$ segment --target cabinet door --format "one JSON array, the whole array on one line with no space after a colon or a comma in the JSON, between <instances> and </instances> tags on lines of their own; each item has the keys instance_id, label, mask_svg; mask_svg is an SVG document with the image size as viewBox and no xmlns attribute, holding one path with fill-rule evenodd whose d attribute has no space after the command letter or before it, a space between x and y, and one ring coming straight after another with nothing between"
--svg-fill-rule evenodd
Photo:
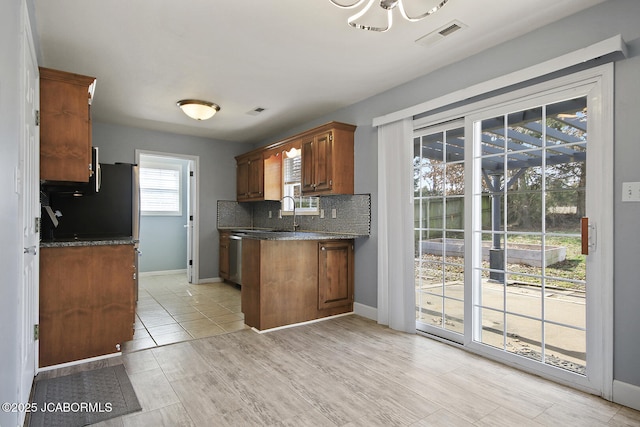
<instances>
[{"instance_id":1,"label":"cabinet door","mask_svg":"<svg viewBox=\"0 0 640 427\"><path fill-rule=\"evenodd\" d=\"M302 192L311 192L315 191L315 170L314 141L314 137L307 137L301 141L301 159L302 169L301 174L302 181L301 186Z\"/></svg>"},{"instance_id":2,"label":"cabinet door","mask_svg":"<svg viewBox=\"0 0 640 427\"><path fill-rule=\"evenodd\" d=\"M319 242L318 247L318 309L320 310L348 305L353 303L353 241L349 240L345 241L337 241Z\"/></svg>"},{"instance_id":3,"label":"cabinet door","mask_svg":"<svg viewBox=\"0 0 640 427\"><path fill-rule=\"evenodd\" d=\"M40 108L41 112L40 131L40 176L41 180L58 181L88 182L90 177L91 149L90 88L96 78L40 68Z\"/></svg>"},{"instance_id":4,"label":"cabinet door","mask_svg":"<svg viewBox=\"0 0 640 427\"><path fill-rule=\"evenodd\" d=\"M81 359L89 352L87 340L91 337L91 328L89 324L91 313L87 308L90 304L89 300L90 296L83 292L91 281L91 254L89 248L42 248L40 256L39 325L39 366L44 367Z\"/></svg>"},{"instance_id":5,"label":"cabinet door","mask_svg":"<svg viewBox=\"0 0 640 427\"><path fill-rule=\"evenodd\" d=\"M264 160L261 152L249 158L248 173L248 195L250 199L263 199L264 183Z\"/></svg>"},{"instance_id":6,"label":"cabinet door","mask_svg":"<svg viewBox=\"0 0 640 427\"><path fill-rule=\"evenodd\" d=\"M264 178L263 182L264 192L264 200L281 200L282 198L283 179L282 172L283 168L282 161L282 155L279 149L274 149L263 152L263 158Z\"/></svg>"},{"instance_id":7,"label":"cabinet door","mask_svg":"<svg viewBox=\"0 0 640 427\"><path fill-rule=\"evenodd\" d=\"M314 145L314 189L318 192L331 191L332 187L332 180L333 176L332 169L332 133L329 131L315 136Z\"/></svg>"},{"instance_id":8,"label":"cabinet door","mask_svg":"<svg viewBox=\"0 0 640 427\"><path fill-rule=\"evenodd\" d=\"M228 280L229 278L229 234L225 232L220 233L219 256L219 276L223 279Z\"/></svg>"},{"instance_id":9,"label":"cabinet door","mask_svg":"<svg viewBox=\"0 0 640 427\"><path fill-rule=\"evenodd\" d=\"M134 249L132 245L46 248L41 249L40 280L40 323L39 366L44 367L98 356L118 352L116 346L132 339L135 306Z\"/></svg>"},{"instance_id":10,"label":"cabinet door","mask_svg":"<svg viewBox=\"0 0 640 427\"><path fill-rule=\"evenodd\" d=\"M249 158L242 158L237 160L237 168L236 172L237 176L237 200L240 201L248 199L249 187Z\"/></svg>"},{"instance_id":11,"label":"cabinet door","mask_svg":"<svg viewBox=\"0 0 640 427\"><path fill-rule=\"evenodd\" d=\"M96 355L108 354L118 351L116 346L133 339L133 323L135 319L135 281L134 277L135 267L134 245L108 245L91 247L92 252L91 269L92 275L90 287L84 291L90 293L92 306L92 336L90 341L92 345L91 354Z\"/></svg>"}]
</instances>

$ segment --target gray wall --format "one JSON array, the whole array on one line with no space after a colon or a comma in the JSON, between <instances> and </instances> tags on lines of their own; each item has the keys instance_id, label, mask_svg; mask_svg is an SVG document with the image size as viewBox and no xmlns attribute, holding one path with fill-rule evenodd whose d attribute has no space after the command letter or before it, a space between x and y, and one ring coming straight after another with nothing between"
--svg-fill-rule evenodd
<instances>
[{"instance_id":1,"label":"gray wall","mask_svg":"<svg viewBox=\"0 0 640 427\"><path fill-rule=\"evenodd\" d=\"M142 215L140 221L140 241L139 248L142 255L139 259L139 272L150 272L187 269L187 233L184 227L187 223L187 198L188 160L178 159L167 159L168 162L182 165L182 216Z\"/></svg>"},{"instance_id":2,"label":"gray wall","mask_svg":"<svg viewBox=\"0 0 640 427\"><path fill-rule=\"evenodd\" d=\"M15 402L17 397L17 387L19 382L18 355L20 341L18 336L19 314L18 310L21 279L19 268L22 258L22 249L19 217L20 213L17 196L14 190L14 172L18 166L20 137L20 99L19 95L20 75L19 64L21 63L20 52L21 41L20 32L20 0L3 1L0 17L0 99L0 221L0 239L4 248L0 257L0 340L2 347L0 354L0 402ZM16 413L0 411L0 426L14 426L18 424L18 418Z\"/></svg>"},{"instance_id":3,"label":"gray wall","mask_svg":"<svg viewBox=\"0 0 640 427\"><path fill-rule=\"evenodd\" d=\"M621 33L630 46L629 59L616 63L614 181L615 207L615 275L614 378L640 387L640 287L636 270L640 249L639 204L620 202L622 181L640 181L640 148L635 122L640 113L640 25L640 2L633 0L611 0L602 4L448 67L334 113L297 127L263 142L270 142L331 120L337 120L358 125L356 133L355 192L372 194L372 237L358 240L356 248L356 302L375 307L377 303L376 286L377 172L377 136L371 124L373 118L548 59ZM1 238L6 249L1 257L0 340L8 350L0 353L0 401L14 401L17 381L18 315L19 263L22 249L17 228L19 211L13 187L13 170L17 167L19 135L18 89L19 37L19 0L4 2L0 19L0 115L0 198ZM117 161L133 162L135 148L201 156L200 226L200 278L217 277L217 235L215 224L217 200L234 200L235 191L228 181L235 173L234 156L250 148L244 145L94 123L94 144L101 146L102 160L109 163ZM15 414L0 412L0 425L15 425L17 421Z\"/></svg>"},{"instance_id":4,"label":"gray wall","mask_svg":"<svg viewBox=\"0 0 640 427\"><path fill-rule=\"evenodd\" d=\"M636 223L640 215L640 203L621 203L621 184L627 181L640 181L640 147L636 121L640 113L640 12L640 0L610 0L604 3L476 55L334 113L301 125L282 134L266 139L257 145L264 144L332 120L347 122L359 126L356 133L355 192L372 194L372 236L368 239L359 239L356 249L356 271L355 302L377 307L376 267L377 263L377 132L371 127L372 119L449 93L541 62L584 47L621 33L629 48L629 58L615 63L615 167L614 171L615 217L614 245L615 255L614 299L614 379L640 387L640 302L640 286L636 269L640 252L640 226Z\"/></svg>"},{"instance_id":5,"label":"gray wall","mask_svg":"<svg viewBox=\"0 0 640 427\"><path fill-rule=\"evenodd\" d=\"M93 145L100 147L100 160L105 163L124 162L135 163L135 149L194 156L199 156L200 161L199 182L200 187L199 202L200 228L198 237L200 248L198 279L208 279L218 277L218 233L216 227L217 200L235 200L235 185L229 183L235 183L235 156L249 150L251 146L246 144L214 140L204 138L151 131L136 128L93 122ZM99 97L98 90L95 97Z\"/></svg>"}]
</instances>

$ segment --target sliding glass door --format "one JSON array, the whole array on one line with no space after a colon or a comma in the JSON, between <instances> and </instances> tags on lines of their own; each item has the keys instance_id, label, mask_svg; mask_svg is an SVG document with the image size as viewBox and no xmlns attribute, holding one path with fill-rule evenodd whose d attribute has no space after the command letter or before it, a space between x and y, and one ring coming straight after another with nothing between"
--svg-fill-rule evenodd
<instances>
[{"instance_id":1,"label":"sliding glass door","mask_svg":"<svg viewBox=\"0 0 640 427\"><path fill-rule=\"evenodd\" d=\"M465 159L464 125L462 120L440 126L431 127L415 135L414 140L414 218L415 252L416 308L417 329L432 332L452 340L461 341L464 328L464 208L465 185L464 178Z\"/></svg>"},{"instance_id":2,"label":"sliding glass door","mask_svg":"<svg viewBox=\"0 0 640 427\"><path fill-rule=\"evenodd\" d=\"M611 236L612 226L612 140L609 133L610 99L597 77L542 91L522 90L511 99L504 95L492 105L490 99L477 109L469 108L442 122L416 128L413 140L415 290L416 294L416 329L427 334L459 343L480 354L605 395L612 379L610 352L612 272Z\"/></svg>"},{"instance_id":3,"label":"sliding glass door","mask_svg":"<svg viewBox=\"0 0 640 427\"><path fill-rule=\"evenodd\" d=\"M473 195L475 206L489 206L480 210L481 220L477 222L473 230L474 249L483 255L473 265L472 278L477 298L473 300L474 326L474 341L539 362L584 375L587 363L586 334L587 256L582 247L581 218L586 217L587 164L588 150L587 131L588 117L587 100L585 96L517 111L509 111L473 122L476 170L473 181L478 182Z\"/></svg>"}]
</instances>

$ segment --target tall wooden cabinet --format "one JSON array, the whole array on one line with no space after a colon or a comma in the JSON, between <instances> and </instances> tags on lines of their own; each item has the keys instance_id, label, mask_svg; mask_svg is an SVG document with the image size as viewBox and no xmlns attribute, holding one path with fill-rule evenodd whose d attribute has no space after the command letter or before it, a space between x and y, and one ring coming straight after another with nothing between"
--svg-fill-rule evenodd
<instances>
[{"instance_id":1,"label":"tall wooden cabinet","mask_svg":"<svg viewBox=\"0 0 640 427\"><path fill-rule=\"evenodd\" d=\"M119 345L132 339L135 316L135 257L133 244L117 245L60 247L41 247L40 260L40 280L39 367L45 367L113 353L120 351Z\"/></svg>"},{"instance_id":2,"label":"tall wooden cabinet","mask_svg":"<svg viewBox=\"0 0 640 427\"><path fill-rule=\"evenodd\" d=\"M92 135L90 107L95 86L96 78L40 67L40 180L49 181L88 182L91 174L92 150L91 133Z\"/></svg>"}]
</instances>

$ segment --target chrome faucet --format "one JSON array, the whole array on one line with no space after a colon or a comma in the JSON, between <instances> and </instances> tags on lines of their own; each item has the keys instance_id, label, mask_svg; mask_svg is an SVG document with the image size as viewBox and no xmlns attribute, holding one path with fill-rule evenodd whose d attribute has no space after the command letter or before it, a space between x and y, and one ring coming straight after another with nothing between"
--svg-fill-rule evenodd
<instances>
[{"instance_id":1,"label":"chrome faucet","mask_svg":"<svg viewBox=\"0 0 640 427\"><path fill-rule=\"evenodd\" d=\"M297 224L296 219L296 202L294 197L290 196L284 196L282 200L283 206L284 204L284 200L288 198L292 200L293 204L293 231L295 232L299 224Z\"/></svg>"}]
</instances>

